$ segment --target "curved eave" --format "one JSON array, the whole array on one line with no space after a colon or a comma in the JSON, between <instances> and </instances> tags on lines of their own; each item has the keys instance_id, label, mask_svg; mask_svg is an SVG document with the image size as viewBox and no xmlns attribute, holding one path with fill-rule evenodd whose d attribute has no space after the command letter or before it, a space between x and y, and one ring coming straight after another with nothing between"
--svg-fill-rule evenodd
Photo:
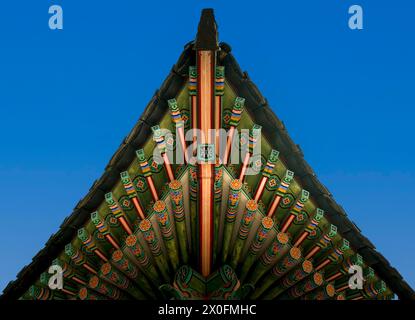
<instances>
[{"instance_id":1,"label":"curved eave","mask_svg":"<svg viewBox=\"0 0 415 320\"><path fill-rule=\"evenodd\" d=\"M125 171L131 163L136 157L135 151L143 146L144 144L152 134L151 127L158 124L168 109L167 100L177 95L186 82L188 69L192 58L192 45L188 44L159 89L155 93L137 122L129 134L123 141L108 163L102 176L97 180L93 184L86 196L77 204L72 213L65 219L56 233L52 235L46 243L44 248L37 253L30 264L24 267L18 274L16 280L10 282L3 291L3 294L0 299L18 299L29 287L32 283L36 282L42 272L50 266L54 258L60 254L64 249L65 245L70 242L76 236L77 230L85 224L90 217L90 213L96 210L102 202L105 193L110 192L115 185L119 180L120 172Z\"/></svg>"},{"instance_id":2,"label":"curved eave","mask_svg":"<svg viewBox=\"0 0 415 320\"><path fill-rule=\"evenodd\" d=\"M245 107L255 123L261 124L263 133L270 143L281 155L285 155L284 160L289 169L295 172L296 177L301 183L303 188L309 191L319 207L325 211L325 215L330 222L338 227L339 233L350 242L352 248L363 257L364 261L374 269L400 299L415 299L415 293L397 270L391 266L387 259L377 251L374 245L362 234L358 228L347 216L346 212L333 198L329 191L318 179L311 167L305 160L300 147L291 140L284 125L272 110L267 101L261 94L257 87L250 79L247 73L241 70L238 63L230 52L230 46L221 42L223 61L225 68L225 77L238 95L244 97L246 102Z\"/></svg>"}]
</instances>

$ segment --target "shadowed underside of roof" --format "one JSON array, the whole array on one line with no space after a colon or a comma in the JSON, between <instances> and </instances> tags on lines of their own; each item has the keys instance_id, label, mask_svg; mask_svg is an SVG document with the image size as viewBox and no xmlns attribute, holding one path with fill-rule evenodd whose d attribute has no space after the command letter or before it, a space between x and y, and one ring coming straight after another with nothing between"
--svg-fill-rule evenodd
<instances>
[{"instance_id":1,"label":"shadowed underside of roof","mask_svg":"<svg viewBox=\"0 0 415 320\"><path fill-rule=\"evenodd\" d=\"M215 48L216 38L204 33L205 28L215 28L216 36L216 25L213 21L213 12L211 18L206 20L206 27L201 23L196 42L192 42L186 45L183 52L160 88L154 95L145 109L143 114L128 136L124 140L106 167L102 176L93 185L86 196L78 203L70 216L65 219L57 233L51 236L44 248L34 257L32 262L21 270L15 281L10 282L3 292L2 299L19 299L28 289L51 264L54 259L77 234L78 229L84 226L90 217L91 212L95 211L103 201L105 194L111 191L120 178L120 173L126 170L136 157L136 150L142 148L145 143L152 135L152 127L159 124L163 117L169 109L167 100L177 96L187 81L189 67L195 64L194 48L210 50ZM362 256L366 264L374 269L377 274L400 299L414 299L414 292L402 277L376 249L373 245L348 218L341 206L337 204L328 191L319 181L311 168L304 159L300 147L291 140L283 124L274 113L255 85L249 78L246 72L242 72L231 52L230 46L221 42L217 57L217 63L224 66L226 81L236 94L245 99L245 109L254 122L262 126L262 133L273 148L279 151L282 159L289 169L295 172L296 179L300 182L303 188L309 191L318 207L325 211L325 216L332 224L336 225L341 236L348 240L354 251Z\"/></svg>"}]
</instances>

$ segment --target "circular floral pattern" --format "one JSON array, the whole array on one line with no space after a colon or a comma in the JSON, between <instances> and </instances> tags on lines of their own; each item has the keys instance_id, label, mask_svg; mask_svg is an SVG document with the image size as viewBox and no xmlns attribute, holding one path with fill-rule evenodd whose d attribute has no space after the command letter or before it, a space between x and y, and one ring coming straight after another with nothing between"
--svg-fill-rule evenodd
<instances>
[{"instance_id":1,"label":"circular floral pattern","mask_svg":"<svg viewBox=\"0 0 415 320\"><path fill-rule=\"evenodd\" d=\"M110 226L117 227L119 226L119 221L118 223L117 217L116 219L113 215L109 214L111 215L108 215L106 221L107 219L107 222Z\"/></svg>"},{"instance_id":2,"label":"circular floral pattern","mask_svg":"<svg viewBox=\"0 0 415 320\"><path fill-rule=\"evenodd\" d=\"M231 118L232 113L230 109L227 109L223 111L223 121L222 126L224 129L228 129L229 127L229 122Z\"/></svg>"},{"instance_id":3,"label":"circular floral pattern","mask_svg":"<svg viewBox=\"0 0 415 320\"><path fill-rule=\"evenodd\" d=\"M102 274L105 275L109 274L110 273L112 268L110 263L106 263L102 265L101 270Z\"/></svg>"},{"instance_id":4,"label":"circular floral pattern","mask_svg":"<svg viewBox=\"0 0 415 320\"><path fill-rule=\"evenodd\" d=\"M123 210L131 210L133 208L133 204L131 200L130 200L128 196L124 195L125 196L120 197L118 201L120 205Z\"/></svg>"},{"instance_id":5,"label":"circular floral pattern","mask_svg":"<svg viewBox=\"0 0 415 320\"><path fill-rule=\"evenodd\" d=\"M145 177L141 175L137 175L133 180L133 184L138 192L142 193L146 191L147 191L148 188Z\"/></svg>"},{"instance_id":6,"label":"circular floral pattern","mask_svg":"<svg viewBox=\"0 0 415 320\"><path fill-rule=\"evenodd\" d=\"M321 234L321 229L317 226L309 235L307 238L307 239L312 240L319 238Z\"/></svg>"},{"instance_id":7,"label":"circular floral pattern","mask_svg":"<svg viewBox=\"0 0 415 320\"><path fill-rule=\"evenodd\" d=\"M271 175L266 184L266 189L269 191L274 191L278 188L279 184L279 180L277 176L275 175Z\"/></svg>"},{"instance_id":8,"label":"circular floral pattern","mask_svg":"<svg viewBox=\"0 0 415 320\"><path fill-rule=\"evenodd\" d=\"M153 207L154 211L158 213L159 213L165 210L166 206L164 201L160 200L158 200L154 203Z\"/></svg>"},{"instance_id":9,"label":"circular floral pattern","mask_svg":"<svg viewBox=\"0 0 415 320\"><path fill-rule=\"evenodd\" d=\"M289 239L287 234L284 232L280 232L277 234L277 238L279 242L280 243L285 244L287 243Z\"/></svg>"},{"instance_id":10,"label":"circular floral pattern","mask_svg":"<svg viewBox=\"0 0 415 320\"><path fill-rule=\"evenodd\" d=\"M127 246L131 246L135 245L137 241L137 237L134 235L130 235L126 238L125 242Z\"/></svg>"},{"instance_id":11,"label":"circular floral pattern","mask_svg":"<svg viewBox=\"0 0 415 320\"><path fill-rule=\"evenodd\" d=\"M289 252L290 256L294 259L296 260L300 259L301 255L301 251L300 249L296 247L292 247Z\"/></svg>"},{"instance_id":12,"label":"circular floral pattern","mask_svg":"<svg viewBox=\"0 0 415 320\"><path fill-rule=\"evenodd\" d=\"M313 266L311 261L309 260L304 260L302 264L302 269L307 273L311 273L313 269Z\"/></svg>"},{"instance_id":13,"label":"circular floral pattern","mask_svg":"<svg viewBox=\"0 0 415 320\"><path fill-rule=\"evenodd\" d=\"M94 234L94 236L97 240L101 241L105 241L105 238L103 233L102 233L98 231L100 230L96 229L93 234Z\"/></svg>"},{"instance_id":14,"label":"circular floral pattern","mask_svg":"<svg viewBox=\"0 0 415 320\"><path fill-rule=\"evenodd\" d=\"M256 154L258 155L253 155L251 158L251 168L255 174L261 172L264 167L266 163L266 160L264 156L260 154Z\"/></svg>"},{"instance_id":15,"label":"circular floral pattern","mask_svg":"<svg viewBox=\"0 0 415 320\"><path fill-rule=\"evenodd\" d=\"M271 229L273 227L274 223L272 218L268 217L264 217L262 220L262 224L264 228L269 229Z\"/></svg>"},{"instance_id":16,"label":"circular floral pattern","mask_svg":"<svg viewBox=\"0 0 415 320\"><path fill-rule=\"evenodd\" d=\"M189 130L190 126L190 113L188 109L181 109L181 113L182 119L184 123L185 129L186 131Z\"/></svg>"},{"instance_id":17,"label":"circular floral pattern","mask_svg":"<svg viewBox=\"0 0 415 320\"><path fill-rule=\"evenodd\" d=\"M280 203L281 208L287 208L291 207L291 206L294 201L294 196L292 194L288 193L286 194L285 194Z\"/></svg>"},{"instance_id":18,"label":"circular floral pattern","mask_svg":"<svg viewBox=\"0 0 415 320\"><path fill-rule=\"evenodd\" d=\"M293 223L298 225L302 225L303 224L308 220L309 216L307 212L303 210L299 213L298 213Z\"/></svg>"},{"instance_id":19,"label":"circular floral pattern","mask_svg":"<svg viewBox=\"0 0 415 320\"><path fill-rule=\"evenodd\" d=\"M246 206L247 210L252 211L253 211L257 210L258 206L256 201L251 199L247 201Z\"/></svg>"},{"instance_id":20,"label":"circular floral pattern","mask_svg":"<svg viewBox=\"0 0 415 320\"><path fill-rule=\"evenodd\" d=\"M123 254L121 250L116 250L112 255L112 259L116 262L120 261L123 257Z\"/></svg>"},{"instance_id":21,"label":"circular floral pattern","mask_svg":"<svg viewBox=\"0 0 415 320\"><path fill-rule=\"evenodd\" d=\"M139 226L141 231L146 232L144 231L148 231L151 227L151 223L150 220L146 219L145 219L141 221Z\"/></svg>"},{"instance_id":22,"label":"circular floral pattern","mask_svg":"<svg viewBox=\"0 0 415 320\"><path fill-rule=\"evenodd\" d=\"M151 171L154 173L158 173L162 170L163 166L163 159L161 158L162 157L158 155L153 158L153 156L150 157L148 161L148 162L150 165Z\"/></svg>"}]
</instances>

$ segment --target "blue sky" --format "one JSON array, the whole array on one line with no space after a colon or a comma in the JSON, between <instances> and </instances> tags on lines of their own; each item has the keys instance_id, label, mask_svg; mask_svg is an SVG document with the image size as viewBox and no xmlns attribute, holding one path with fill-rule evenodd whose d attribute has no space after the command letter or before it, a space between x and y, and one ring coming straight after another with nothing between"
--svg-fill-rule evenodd
<instances>
[{"instance_id":1,"label":"blue sky","mask_svg":"<svg viewBox=\"0 0 415 320\"><path fill-rule=\"evenodd\" d=\"M62 0L46 1L38 0L0 3L0 191L2 207L0 214L0 291L39 250L103 171L104 167L122 140L128 133L180 54L184 44L194 38L201 8L214 7L221 41L229 42L242 68L247 71L286 126L294 141L302 147L306 160L363 232L402 274L411 285L415 286L415 251L412 237L415 220L415 210L412 204L415 191L415 158L413 124L415 113L415 84L414 3L407 1L326 0L302 1L253 1L172 1L158 2L119 1L115 2ZM48 7L53 4L63 5L64 29L51 31L48 27ZM364 30L348 29L348 7L354 4L362 5L364 12Z\"/></svg>"}]
</instances>

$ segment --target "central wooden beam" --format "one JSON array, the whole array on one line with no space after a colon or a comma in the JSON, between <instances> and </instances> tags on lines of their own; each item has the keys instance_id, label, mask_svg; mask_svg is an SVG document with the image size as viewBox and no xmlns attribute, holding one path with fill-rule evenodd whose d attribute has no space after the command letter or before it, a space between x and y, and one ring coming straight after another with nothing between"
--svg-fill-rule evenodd
<instances>
[{"instance_id":1,"label":"central wooden beam","mask_svg":"<svg viewBox=\"0 0 415 320\"><path fill-rule=\"evenodd\" d=\"M210 51L202 50L198 52L197 60L198 74L198 92L197 96L198 100L198 120L197 125L202 136L198 137L199 150L203 150L205 159L201 159L201 151L199 151L198 171L199 189L199 212L200 248L200 270L202 275L206 277L210 274L212 262L213 224L214 176L214 161L209 161L207 154L211 152L215 153L212 140L211 131L214 127L214 79L215 57L215 51Z\"/></svg>"},{"instance_id":2,"label":"central wooden beam","mask_svg":"<svg viewBox=\"0 0 415 320\"><path fill-rule=\"evenodd\" d=\"M214 166L216 158L215 153L215 140L212 136L212 130L215 126L215 84L216 52L218 48L216 26L212 9L203 9L201 18L195 43L197 66L197 127L200 131L200 135L198 138L198 168L199 200L198 204L200 241L199 244L199 264L201 274L206 277L210 275L213 259L213 235L214 223L213 219L214 205L214 181L215 175Z\"/></svg>"}]
</instances>

